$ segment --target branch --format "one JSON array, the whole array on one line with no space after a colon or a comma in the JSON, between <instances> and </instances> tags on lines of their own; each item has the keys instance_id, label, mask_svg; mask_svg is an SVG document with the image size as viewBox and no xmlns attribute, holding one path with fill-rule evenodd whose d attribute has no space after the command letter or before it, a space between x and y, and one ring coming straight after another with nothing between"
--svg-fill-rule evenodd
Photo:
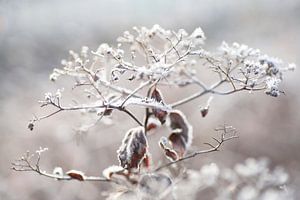
<instances>
[{"instance_id":1,"label":"branch","mask_svg":"<svg viewBox=\"0 0 300 200\"><path fill-rule=\"evenodd\" d=\"M198 80L194 78L193 77L193 81L203 89L203 90L192 95L183 99L178 101L171 104L171 107L174 108L187 103L200 97L208 93L210 93L220 95L227 95L242 91L259 91L264 90L266 89L265 85L264 87L252 88L245 85L239 88L235 87L232 90L221 92L214 90L217 88L225 82L227 81L227 79L223 79L213 85L209 88L206 88L205 84L201 82L198 82Z\"/></svg>"},{"instance_id":2,"label":"branch","mask_svg":"<svg viewBox=\"0 0 300 200\"><path fill-rule=\"evenodd\" d=\"M83 65L81 66L84 71L89 75L88 79L93 88L95 89L104 102L106 102L106 100L104 96L103 96L101 92L95 84L95 83L98 78L95 73L94 73L88 69L84 66Z\"/></svg>"},{"instance_id":3,"label":"branch","mask_svg":"<svg viewBox=\"0 0 300 200\"><path fill-rule=\"evenodd\" d=\"M214 89L221 85L221 84L225 82L225 80L222 80L216 83L212 86L211 87L211 88L204 90L203 90L188 97L171 104L171 107L174 108L189 102L202 96L208 93L215 93Z\"/></svg>"},{"instance_id":4,"label":"branch","mask_svg":"<svg viewBox=\"0 0 300 200\"><path fill-rule=\"evenodd\" d=\"M129 94L122 103L120 107L124 107L125 104L128 99L130 98L136 93L143 88L148 85L151 81L149 81L151 80L147 81L144 83L143 83L133 91L131 91L133 92Z\"/></svg>"},{"instance_id":5,"label":"branch","mask_svg":"<svg viewBox=\"0 0 300 200\"><path fill-rule=\"evenodd\" d=\"M101 97L101 98L105 100L105 99L101 92L95 84L97 81L103 85L104 86L116 92L127 95L132 94L132 91L128 89L114 85L113 85L109 82L105 80L100 79L94 72L90 70L83 66L82 67L83 71L89 75L92 80L89 79L90 84L97 92ZM134 93L133 96L137 97L142 98L142 95L141 95ZM119 63L123 66L123 68L125 63ZM100 56L94 52L91 52L94 54Z\"/></svg>"},{"instance_id":6,"label":"branch","mask_svg":"<svg viewBox=\"0 0 300 200\"><path fill-rule=\"evenodd\" d=\"M130 111L124 108L118 110L122 111L126 113L134 120L141 126L143 126L143 123L139 120L137 119L135 115L130 112Z\"/></svg>"},{"instance_id":7,"label":"branch","mask_svg":"<svg viewBox=\"0 0 300 200\"><path fill-rule=\"evenodd\" d=\"M27 150L27 153L15 162L12 165L11 169L15 171L23 171L34 172L42 176L57 180L79 180L77 179L67 175L59 174L52 174L42 170L40 168L41 153L47 150L47 148L41 149L41 148L34 154L30 154ZM116 181L107 179L103 177L93 176L84 176L83 182L84 181L92 181L109 182L113 182L117 183ZM36 156L36 162L32 162L32 158Z\"/></svg>"},{"instance_id":8,"label":"branch","mask_svg":"<svg viewBox=\"0 0 300 200\"><path fill-rule=\"evenodd\" d=\"M191 47L191 42L188 46L186 51L180 56L178 58L176 61L170 64L166 67L170 72L172 68L177 64L181 62L190 54L192 46Z\"/></svg>"},{"instance_id":9,"label":"branch","mask_svg":"<svg viewBox=\"0 0 300 200\"><path fill-rule=\"evenodd\" d=\"M185 70L183 72L188 78L192 79L194 83L198 85L204 90L208 90L206 84L205 84L196 77L190 74Z\"/></svg>"},{"instance_id":10,"label":"branch","mask_svg":"<svg viewBox=\"0 0 300 200\"><path fill-rule=\"evenodd\" d=\"M173 44L170 38L165 38L170 42L171 46L166 52L161 55L161 57L165 57L165 62L166 60L167 53L168 54L173 50L175 51L178 57L180 57L180 55L177 49L176 48L182 40L182 33L179 38L177 37L176 37L177 41L175 44ZM174 33L173 33L175 36L177 35Z\"/></svg>"},{"instance_id":11,"label":"branch","mask_svg":"<svg viewBox=\"0 0 300 200\"><path fill-rule=\"evenodd\" d=\"M221 128L215 130L218 131L223 131L223 132L220 139L213 138L216 142L218 144L214 145L210 143L203 143L205 144L211 147L211 148L205 150L197 151L194 152L187 155L186 156L174 161L169 162L161 166L160 166L154 170L155 172L168 167L177 163L190 159L199 155L213 152L218 151L223 144L227 141L237 138L239 137L236 135L236 131L230 126L225 126L225 125ZM226 136L228 133L232 133L234 135L230 136L226 137Z\"/></svg>"},{"instance_id":12,"label":"branch","mask_svg":"<svg viewBox=\"0 0 300 200\"><path fill-rule=\"evenodd\" d=\"M112 103L107 103L103 102L102 104L98 105L83 105L71 107L65 107L60 105L60 103L57 103L53 100L51 98L45 101L42 101L42 107L46 106L51 105L59 109L51 113L41 117L36 117L32 120L30 121L29 128L32 129L33 127L33 123L50 117L54 115L63 111L68 111L83 110L101 108L109 109L113 109L121 111L127 114L141 126L143 126L143 123L138 120L135 115L125 108L126 105L131 105L131 104L148 108L148 107L153 108L157 108L155 107L165 110L169 110L170 108L164 105L159 104L158 102L152 101L148 99L137 98L136 97L134 101L127 101L132 97L133 97L136 92L144 87L150 83L150 81L147 81L129 95L122 103L118 102Z\"/></svg>"}]
</instances>

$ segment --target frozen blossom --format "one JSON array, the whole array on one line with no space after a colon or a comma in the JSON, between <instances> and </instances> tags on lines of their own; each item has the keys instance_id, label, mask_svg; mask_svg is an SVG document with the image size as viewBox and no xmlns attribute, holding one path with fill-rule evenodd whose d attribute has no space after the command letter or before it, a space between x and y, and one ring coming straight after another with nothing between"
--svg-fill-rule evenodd
<instances>
[{"instance_id":1,"label":"frozen blossom","mask_svg":"<svg viewBox=\"0 0 300 200\"><path fill-rule=\"evenodd\" d=\"M58 90L54 93L56 94L54 94L50 92L45 93L44 96L44 100L40 101L40 102L42 105L55 104L57 103L58 104L60 99L62 98L62 93L64 89L63 88L61 89L56 89Z\"/></svg>"},{"instance_id":2,"label":"frozen blossom","mask_svg":"<svg viewBox=\"0 0 300 200\"><path fill-rule=\"evenodd\" d=\"M284 72L294 70L296 66L293 63L289 64L284 63L281 59L272 57L261 53L259 49L252 48L247 45L235 42L231 44L224 42L219 47L217 52L209 52L203 48L206 37L201 27L195 29L189 33L185 29L180 29L176 31L165 29L156 24L150 28L144 27L133 27L131 31L126 31L117 40L116 46L105 43L101 44L95 51L91 50L86 46L82 47L79 53L72 50L69 51L69 58L62 61L62 67L54 69L50 77L51 81L55 81L61 76L70 76L76 79L78 85L88 84L92 78L93 84L100 90L108 87L115 87L120 81L125 79L133 83L137 81L153 81L160 80L163 84L183 87L199 83L195 71L208 63L211 70L219 74L220 79L228 79L224 83L229 83L235 90L264 91L268 96L278 97L281 93L280 84L283 79ZM92 91L94 88L88 89L89 97L98 92ZM200 87L208 89L203 82ZM227 91L223 93L230 93L234 91ZM195 79L190 79L191 75Z\"/></svg>"},{"instance_id":3,"label":"frozen blossom","mask_svg":"<svg viewBox=\"0 0 300 200\"><path fill-rule=\"evenodd\" d=\"M280 83L283 79L283 73L287 71L293 71L296 67L294 63L288 64L284 63L281 59L273 57L263 54L257 49L250 48L246 45L242 44L234 43L230 45L225 42L223 42L219 49L222 56L228 58L232 64L232 65L239 66L240 73L243 74L244 79L240 79L235 76L234 80L244 80L239 82L243 85L243 84L251 90L260 89L264 89L266 94L273 97L278 97L282 93L279 88Z\"/></svg>"},{"instance_id":4,"label":"frozen blossom","mask_svg":"<svg viewBox=\"0 0 300 200\"><path fill-rule=\"evenodd\" d=\"M60 167L56 167L54 168L52 173L55 175L59 176L63 176L63 169Z\"/></svg>"},{"instance_id":5,"label":"frozen blossom","mask_svg":"<svg viewBox=\"0 0 300 200\"><path fill-rule=\"evenodd\" d=\"M233 59L241 59L245 58L249 56L256 56L260 55L260 51L259 49L255 49L251 48L244 44L240 44L236 42L231 45L230 45L224 41L223 40L221 47L220 45L219 49L222 53L223 54Z\"/></svg>"},{"instance_id":6,"label":"frozen blossom","mask_svg":"<svg viewBox=\"0 0 300 200\"><path fill-rule=\"evenodd\" d=\"M51 102L53 100L54 96L53 97L52 93L48 92L44 94L46 95L45 96L44 100L47 102Z\"/></svg>"},{"instance_id":7,"label":"frozen blossom","mask_svg":"<svg viewBox=\"0 0 300 200\"><path fill-rule=\"evenodd\" d=\"M46 146L45 148L39 147L39 150L36 150L36 152L39 156L40 155L44 152L49 150L48 149Z\"/></svg>"},{"instance_id":8,"label":"frozen blossom","mask_svg":"<svg viewBox=\"0 0 300 200\"><path fill-rule=\"evenodd\" d=\"M81 50L81 55L83 58L87 58L89 53L89 48L87 46L83 46Z\"/></svg>"},{"instance_id":9,"label":"frozen blossom","mask_svg":"<svg viewBox=\"0 0 300 200\"><path fill-rule=\"evenodd\" d=\"M281 80L275 77L268 77L266 81L266 88L265 92L266 94L271 96L276 97L280 95L280 92L278 86L279 88L279 82L280 84Z\"/></svg>"},{"instance_id":10,"label":"frozen blossom","mask_svg":"<svg viewBox=\"0 0 300 200\"><path fill-rule=\"evenodd\" d=\"M195 29L190 36L190 42L196 45L200 45L205 43L204 42L206 38L203 31L200 27L199 27Z\"/></svg>"},{"instance_id":11,"label":"frozen blossom","mask_svg":"<svg viewBox=\"0 0 300 200\"><path fill-rule=\"evenodd\" d=\"M196 28L193 32L190 37L193 38L198 39L202 39L202 40L206 39L206 38L203 31L199 26L198 28Z\"/></svg>"}]
</instances>

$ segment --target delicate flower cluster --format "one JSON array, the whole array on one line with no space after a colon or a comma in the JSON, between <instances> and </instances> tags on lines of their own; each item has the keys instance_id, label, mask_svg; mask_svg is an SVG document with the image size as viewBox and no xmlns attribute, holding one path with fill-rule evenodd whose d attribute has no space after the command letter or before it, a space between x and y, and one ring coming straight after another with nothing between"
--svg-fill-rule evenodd
<instances>
[{"instance_id":1,"label":"delicate flower cluster","mask_svg":"<svg viewBox=\"0 0 300 200\"><path fill-rule=\"evenodd\" d=\"M44 106L51 104L59 104L59 102L62 96L62 93L64 89L56 89L58 90L54 93L56 94L54 94L50 92L45 93L44 98L44 100L39 101L43 107Z\"/></svg>"},{"instance_id":2,"label":"delicate flower cluster","mask_svg":"<svg viewBox=\"0 0 300 200\"><path fill-rule=\"evenodd\" d=\"M49 150L48 149L47 147L45 148L40 147L38 151L37 149L36 152L39 156L40 155L44 152Z\"/></svg>"},{"instance_id":3,"label":"delicate flower cluster","mask_svg":"<svg viewBox=\"0 0 300 200\"><path fill-rule=\"evenodd\" d=\"M202 66L208 65L215 72L219 74L220 82L225 83L229 83L233 86L233 90L247 90L251 91L264 90L266 94L275 97L279 96L282 91L278 87L283 78L283 72L294 69L296 64L284 64L282 60L262 54L260 50L251 48L243 44L234 43L230 45L223 41L218 52L209 52L202 48L206 38L201 28L196 28L190 35L183 29L176 31L166 30L158 25L155 25L149 29L145 27L133 27L133 33L125 31L122 36L117 39L118 43L116 48L105 43L100 45L96 51L90 51L87 46L82 47L81 52L77 53L70 51L70 59L61 61L63 68L56 68L50 76L50 79L54 81L61 75L66 75L74 77L76 81L75 87L83 85L90 85L92 90L96 89L103 90L108 87L116 89L117 84L120 79L126 79L130 82L148 80L153 81L160 80L160 84L172 85L182 87L193 84L199 84L200 80L196 77L196 69ZM209 89L203 82L201 85L203 89ZM104 96L110 94L105 91L101 91ZM89 95L93 93L89 91Z\"/></svg>"},{"instance_id":4,"label":"delicate flower cluster","mask_svg":"<svg viewBox=\"0 0 300 200\"><path fill-rule=\"evenodd\" d=\"M62 60L63 69L54 69L53 73L50 75L50 79L54 81L61 75L68 75L82 78L83 74L87 73L87 69L96 76L105 80L114 81L119 80L119 76L123 74L127 71L132 73L128 79L144 79L145 77L156 79L168 76L171 72L169 68L176 63L170 61L178 59L179 54L185 52L189 49L198 47L205 41L205 36L201 28L197 28L189 35L185 30L181 29L176 33L162 28L158 25L154 25L150 30L145 27L138 28L136 27L133 28L137 35L132 34L128 31L125 31L123 35L117 39L118 43L117 48L112 47L105 43L100 45L98 49L94 52L92 50L90 55L87 47L82 47L80 55L72 51L69 52L70 56L70 60ZM147 63L140 66L136 66L134 60L138 55L146 58ZM125 50L121 47L126 44L130 44L130 55L126 56L131 58L131 61L126 61ZM155 47L155 41L160 48ZM111 77L107 77L109 73Z\"/></svg>"},{"instance_id":5,"label":"delicate flower cluster","mask_svg":"<svg viewBox=\"0 0 300 200\"><path fill-rule=\"evenodd\" d=\"M232 46L229 45L224 41L219 49L221 51L222 55L231 60L231 66L235 59L236 61L235 65L239 65L239 69L241 73L245 79L243 83L251 88L257 88L258 86L265 89L265 94L275 97L279 96L281 92L279 89L279 84L283 78L283 72L287 71L291 71L295 69L295 64L284 64L282 60L277 58L270 57L261 53L258 49L249 48L248 46L243 44L233 43Z\"/></svg>"}]
</instances>

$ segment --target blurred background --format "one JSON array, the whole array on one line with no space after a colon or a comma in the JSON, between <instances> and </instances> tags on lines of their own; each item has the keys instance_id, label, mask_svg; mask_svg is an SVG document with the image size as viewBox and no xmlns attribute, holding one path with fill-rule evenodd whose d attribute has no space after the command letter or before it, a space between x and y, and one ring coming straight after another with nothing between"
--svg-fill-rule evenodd
<instances>
[{"instance_id":1,"label":"blurred background","mask_svg":"<svg viewBox=\"0 0 300 200\"><path fill-rule=\"evenodd\" d=\"M64 86L66 90L71 89L62 82L55 84L49 81L49 75L54 67L59 67L61 59L67 58L69 49L77 51L85 44L94 50L103 42L115 44L115 39L126 30L131 30L132 26L142 26L151 27L156 23L167 29L176 29L183 28L190 32L200 25L207 36L206 47L212 51L223 41L244 43L252 47L257 48L269 55L281 58L285 61L300 64L300 1L260 0L243 1L227 0L222 1L212 0L195 1L189 0L142 1L138 0L87 0L81 1L67 0L63 1L59 0L46 1L42 0L0 0L0 154L0 199L102 199L101 195L109 186L104 183L59 182L31 173L21 173L10 170L10 164L28 150L33 152L41 146L50 148L43 155L40 167L51 172L55 166L61 166L64 170L75 169L82 170L88 175L100 175L105 167L117 163L116 151L126 130L134 125L132 120L121 114L116 116L116 120L123 122L112 125L100 124L94 127L78 141L78 135L74 130L83 124L80 112L60 114L39 123L32 133L27 128L27 124L34 114L41 115L46 113L39 108L38 100L43 99L44 93ZM300 162L300 117L299 70L286 74L282 87L286 94L278 98L274 98L261 94L240 93L229 96L215 97L212 103L210 112L206 118L201 118L198 110L194 108L207 100L208 96L181 107L194 127L195 138L194 145L199 145L210 140L216 126L226 123L234 126L238 130L240 138L226 144L220 152L200 156L189 161L187 165L195 170L200 169L202 165L214 162L221 166L231 167L249 157L259 158L266 157L271 160L272 166L279 165L284 167L290 175L290 184L296 191L296 199L300 198ZM173 102L171 94L167 100Z\"/></svg>"}]
</instances>

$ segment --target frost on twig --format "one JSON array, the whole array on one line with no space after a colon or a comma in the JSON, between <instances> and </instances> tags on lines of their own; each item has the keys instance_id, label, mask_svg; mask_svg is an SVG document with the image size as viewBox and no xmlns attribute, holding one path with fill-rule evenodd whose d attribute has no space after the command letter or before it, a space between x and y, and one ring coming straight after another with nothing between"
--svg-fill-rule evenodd
<instances>
[{"instance_id":1,"label":"frost on twig","mask_svg":"<svg viewBox=\"0 0 300 200\"><path fill-rule=\"evenodd\" d=\"M284 92L279 88L284 76L284 72L296 69L294 64L286 64L281 59L268 56L256 49L237 43L229 44L224 41L215 52L207 51L204 47L205 35L201 28L197 28L190 34L182 29L175 31L167 30L155 24L152 28L140 27L134 27L132 32L127 30L117 40L117 45L102 44L94 51L85 46L78 53L74 51L69 51L69 58L61 62L61 67L55 68L50 76L50 80L55 81L66 76L71 77L74 81L74 89L81 91L88 99L90 103L76 105L68 107L61 105L62 92L58 91L54 94L47 92L41 106L54 106L57 110L45 116L37 117L30 121L28 128L33 131L35 122L48 118L63 111L86 110L97 110L102 109L122 111L140 125L142 124L129 109L129 107L136 106L149 108L153 109L155 115L163 114L160 120L164 122L165 112L207 94L226 95L242 91L263 91L268 95L276 97ZM151 89L153 82L157 86L167 86L175 88L184 88L190 85L199 85L199 91L174 102L164 102L156 88L151 97L143 94L144 89ZM198 69L204 69L215 74L211 79L216 80L212 85L201 80L197 73ZM203 117L207 111L206 107L201 110Z\"/></svg>"},{"instance_id":2,"label":"frost on twig","mask_svg":"<svg viewBox=\"0 0 300 200\"><path fill-rule=\"evenodd\" d=\"M39 147L41 148L34 153L33 154L28 151L22 156L14 162L13 161L12 166L11 168L16 171L23 171L34 172L42 176L50 178L57 180L69 180L90 181L111 181L103 177L87 176L84 175L83 172L76 170L71 170L67 172L64 174L62 169L63 168L59 167L54 168L53 172L49 173L41 169L40 166L41 156L43 152L48 150L48 148L43 148Z\"/></svg>"},{"instance_id":3,"label":"frost on twig","mask_svg":"<svg viewBox=\"0 0 300 200\"><path fill-rule=\"evenodd\" d=\"M86 133L92 126L109 116L114 123L114 113L121 112L137 124L135 128L129 127L117 152L116 158L120 161L118 166L112 165L103 171L103 177L86 176L83 172L76 170L71 170L65 173L60 167L55 168L53 173L48 173L40 169L41 150L32 155L28 153L12 164L12 168L17 171L31 171L47 177L59 180L102 181L119 183L123 186L122 193L118 192L115 196L130 195L138 198L155 196L159 199L172 196L173 185L180 177L161 174L173 170L170 166L176 165L199 155L218 151L225 142L237 138L236 131L233 127L224 125L215 130L220 134L220 138L213 138L213 143L204 143L209 147L203 150L191 151L192 139L199 130L193 130L193 124L189 123L188 116L181 111L179 107L206 95L210 96L206 105L200 108L201 116L206 117L211 106L210 103L214 95L228 95L245 91L252 93L262 91L268 96L277 97L283 93L280 84L284 79L284 72L295 70L295 64L287 64L280 59L269 56L255 49L243 44L223 42L215 51L209 51L205 49L204 44L206 37L200 26L190 33L182 29L175 31L165 29L156 24L152 28L140 27L134 27L132 31L125 31L117 40L117 44L113 45L103 43L94 51L85 46L78 52L69 51L69 58L61 61L61 66L55 68L49 79L54 82L61 78L68 77L68 80L73 80L72 89L80 93L86 100L76 99L67 104L62 88L54 93L48 92L40 103L42 108L50 107L55 110L42 116L35 116L28 124L28 129L33 130L37 122L51 117L62 112L81 111L97 118L97 122L83 126ZM150 134L156 134L161 126L166 126L169 131L167 137L161 136L158 142L166 159L164 163L152 159L148 141ZM188 86L195 85L198 89L184 97L180 96L181 91L189 92ZM164 98L164 91L175 95L175 99ZM145 112L143 118L136 114L137 108ZM209 80L202 80L203 75L206 76L210 75ZM157 188L157 184L162 186Z\"/></svg>"},{"instance_id":4,"label":"frost on twig","mask_svg":"<svg viewBox=\"0 0 300 200\"><path fill-rule=\"evenodd\" d=\"M218 151L224 143L228 141L233 139L238 138L238 136L235 129L231 126L227 126L225 125L215 129L217 132L221 131L221 135L220 139L218 139L213 137L212 139L214 140L216 144L215 145L211 143L203 143L205 144L210 147L210 148L203 150L195 151L190 153L185 156L175 160L171 160L171 161L156 168L155 171L158 171L164 168L166 168L177 163L190 159L199 155L213 152Z\"/></svg>"}]
</instances>

